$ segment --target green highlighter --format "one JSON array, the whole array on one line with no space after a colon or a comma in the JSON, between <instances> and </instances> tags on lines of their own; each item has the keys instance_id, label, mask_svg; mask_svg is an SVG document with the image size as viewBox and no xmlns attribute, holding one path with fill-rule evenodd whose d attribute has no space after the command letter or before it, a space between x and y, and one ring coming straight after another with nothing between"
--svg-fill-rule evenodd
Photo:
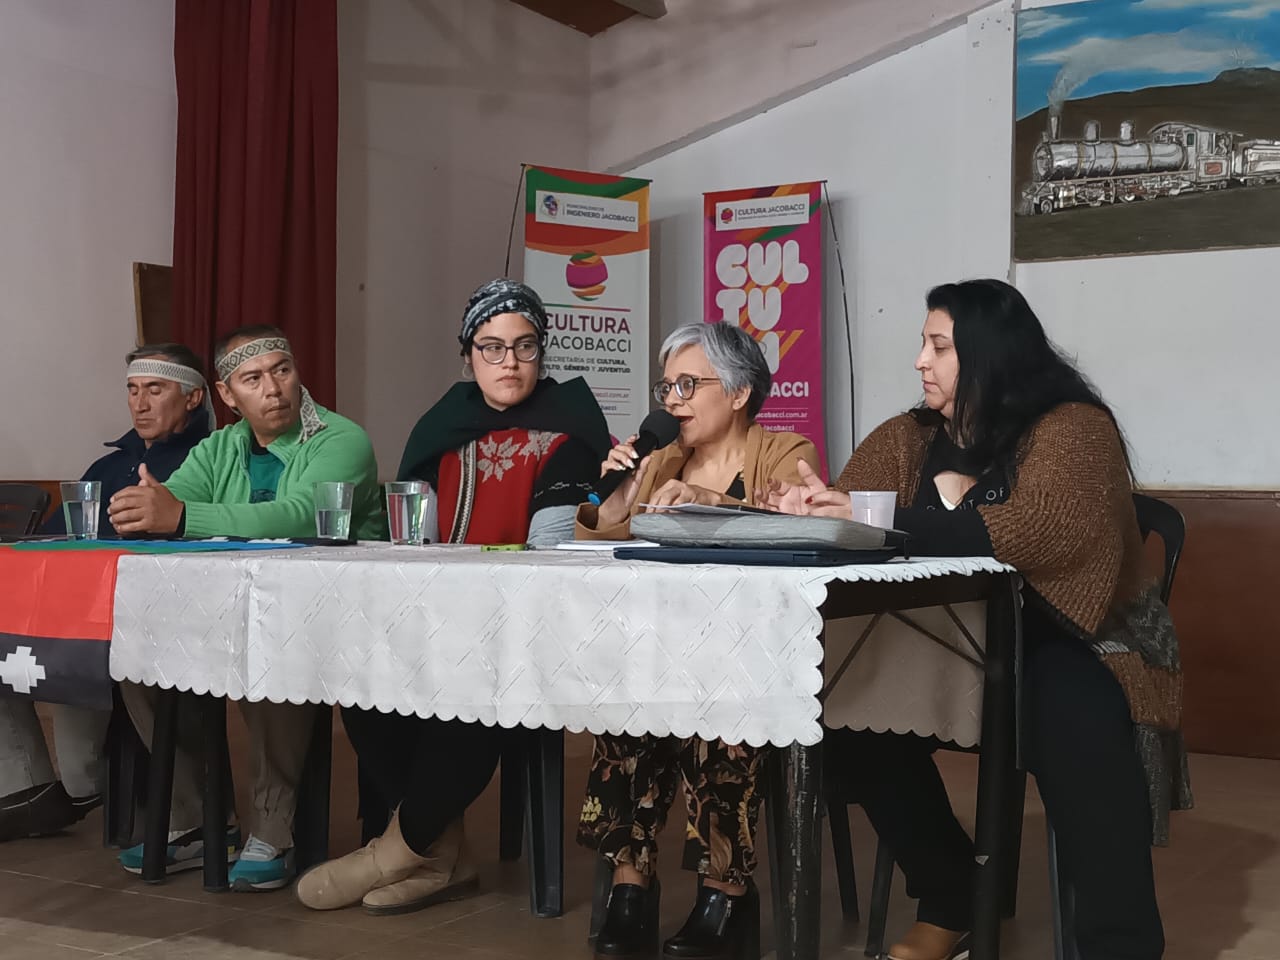
<instances>
[{"instance_id":1,"label":"green highlighter","mask_svg":"<svg viewBox=\"0 0 1280 960\"><path fill-rule=\"evenodd\" d=\"M526 544L500 544L496 545L482 545L482 551L523 551L528 549Z\"/></svg>"}]
</instances>

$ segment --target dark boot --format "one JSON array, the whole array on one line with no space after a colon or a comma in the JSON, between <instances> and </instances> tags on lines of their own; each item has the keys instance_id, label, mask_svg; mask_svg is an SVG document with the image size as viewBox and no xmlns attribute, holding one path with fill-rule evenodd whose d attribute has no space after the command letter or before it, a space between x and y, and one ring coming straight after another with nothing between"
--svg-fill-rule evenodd
<instances>
[{"instance_id":1,"label":"dark boot","mask_svg":"<svg viewBox=\"0 0 1280 960\"><path fill-rule=\"evenodd\" d=\"M760 911L758 891L750 882L742 896L731 896L720 890L700 884L694 908L681 930L663 945L663 956L675 960L758 960L760 953Z\"/></svg>"},{"instance_id":2,"label":"dark boot","mask_svg":"<svg viewBox=\"0 0 1280 960\"><path fill-rule=\"evenodd\" d=\"M648 889L636 884L617 884L611 890L605 919L595 942L596 957L617 958L648 956L655 953L658 947L660 888L658 877L652 876Z\"/></svg>"},{"instance_id":3,"label":"dark boot","mask_svg":"<svg viewBox=\"0 0 1280 960\"><path fill-rule=\"evenodd\" d=\"M26 789L0 799L0 841L42 836L57 833L73 825L79 818L60 780Z\"/></svg>"}]
</instances>

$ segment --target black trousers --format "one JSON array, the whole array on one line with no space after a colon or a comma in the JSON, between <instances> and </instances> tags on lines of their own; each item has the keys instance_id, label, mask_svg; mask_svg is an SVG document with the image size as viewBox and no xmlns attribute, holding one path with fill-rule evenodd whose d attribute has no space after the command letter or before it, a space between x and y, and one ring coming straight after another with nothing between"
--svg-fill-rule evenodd
<instances>
[{"instance_id":1,"label":"black trousers","mask_svg":"<svg viewBox=\"0 0 1280 960\"><path fill-rule=\"evenodd\" d=\"M907 895L918 901L918 920L951 930L971 929L975 846L952 812L946 789L932 757L934 747L929 741L913 736L838 729L825 731L824 769L829 784L841 799L861 804L878 836L889 845L906 879Z\"/></svg>"},{"instance_id":2,"label":"black trousers","mask_svg":"<svg viewBox=\"0 0 1280 960\"><path fill-rule=\"evenodd\" d=\"M373 788L389 810L398 806L401 834L412 851L423 856L450 823L459 818L483 791L496 770L501 755L503 728L459 721L446 721L344 707L342 711L344 725L360 762L364 788ZM362 809L378 806L362 796Z\"/></svg>"},{"instance_id":3,"label":"black trousers","mask_svg":"<svg viewBox=\"0 0 1280 960\"><path fill-rule=\"evenodd\" d=\"M1082 960L1159 960L1164 950L1164 937L1156 899L1150 849L1151 821L1145 778L1136 752L1127 700L1116 678L1083 643L1055 629L1038 629L1038 618L1028 614L1024 682L1026 758L1057 836L1062 880L1075 891L1076 937ZM918 919L954 930L970 928L974 848L954 816L926 742L911 737L832 731L826 771L861 801L877 833L891 846L907 880L908 895L920 898Z\"/></svg>"}]
</instances>

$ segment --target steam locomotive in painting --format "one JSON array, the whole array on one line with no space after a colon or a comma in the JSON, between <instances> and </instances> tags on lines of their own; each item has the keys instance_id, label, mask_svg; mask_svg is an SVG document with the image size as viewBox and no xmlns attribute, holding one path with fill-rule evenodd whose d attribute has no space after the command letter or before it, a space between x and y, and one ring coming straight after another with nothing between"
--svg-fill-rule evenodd
<instances>
[{"instance_id":1,"label":"steam locomotive in painting","mask_svg":"<svg viewBox=\"0 0 1280 960\"><path fill-rule=\"evenodd\" d=\"M1164 122L1152 128L1146 139L1134 139L1132 122L1122 122L1118 139L1101 139L1098 121L1087 122L1083 140L1059 139L1059 117L1051 115L1049 128L1032 154L1032 182L1023 188L1017 212L1021 215L1052 212L1073 207L1089 206L1243 186L1280 182L1280 140L1245 139L1238 134L1183 122Z\"/></svg>"}]
</instances>

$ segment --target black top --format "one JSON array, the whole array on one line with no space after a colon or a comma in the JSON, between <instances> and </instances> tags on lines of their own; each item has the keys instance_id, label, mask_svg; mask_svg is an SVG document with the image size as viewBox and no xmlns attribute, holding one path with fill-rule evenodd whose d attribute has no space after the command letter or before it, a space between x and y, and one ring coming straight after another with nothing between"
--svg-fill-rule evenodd
<instances>
[{"instance_id":1,"label":"black top","mask_svg":"<svg viewBox=\"0 0 1280 960\"><path fill-rule=\"evenodd\" d=\"M997 504L1007 500L1009 489L1008 480L1001 471L991 470L983 474L953 510L946 510L933 479L940 473L954 469L960 452L946 430L939 427L927 452L915 498L910 508L898 508L895 514L895 527L911 535L910 551L917 556L992 556L993 548L985 523L975 508L981 504Z\"/></svg>"},{"instance_id":2,"label":"black top","mask_svg":"<svg viewBox=\"0 0 1280 960\"><path fill-rule=\"evenodd\" d=\"M164 483L181 464L193 447L210 434L207 418L203 411L197 409L183 430L155 442L148 449L144 440L132 429L120 438L103 445L115 449L93 463L80 479L87 481L100 481L101 487L99 538L116 539L119 535L111 524L107 512L110 499L117 492L138 483L140 466L145 463L154 480ZM66 532L63 511L59 509L43 524L40 533L50 535L60 535Z\"/></svg>"},{"instance_id":3,"label":"black top","mask_svg":"<svg viewBox=\"0 0 1280 960\"><path fill-rule=\"evenodd\" d=\"M745 480L740 470L730 485L725 492L725 496L735 499L743 501L747 500L745 485Z\"/></svg>"}]
</instances>

